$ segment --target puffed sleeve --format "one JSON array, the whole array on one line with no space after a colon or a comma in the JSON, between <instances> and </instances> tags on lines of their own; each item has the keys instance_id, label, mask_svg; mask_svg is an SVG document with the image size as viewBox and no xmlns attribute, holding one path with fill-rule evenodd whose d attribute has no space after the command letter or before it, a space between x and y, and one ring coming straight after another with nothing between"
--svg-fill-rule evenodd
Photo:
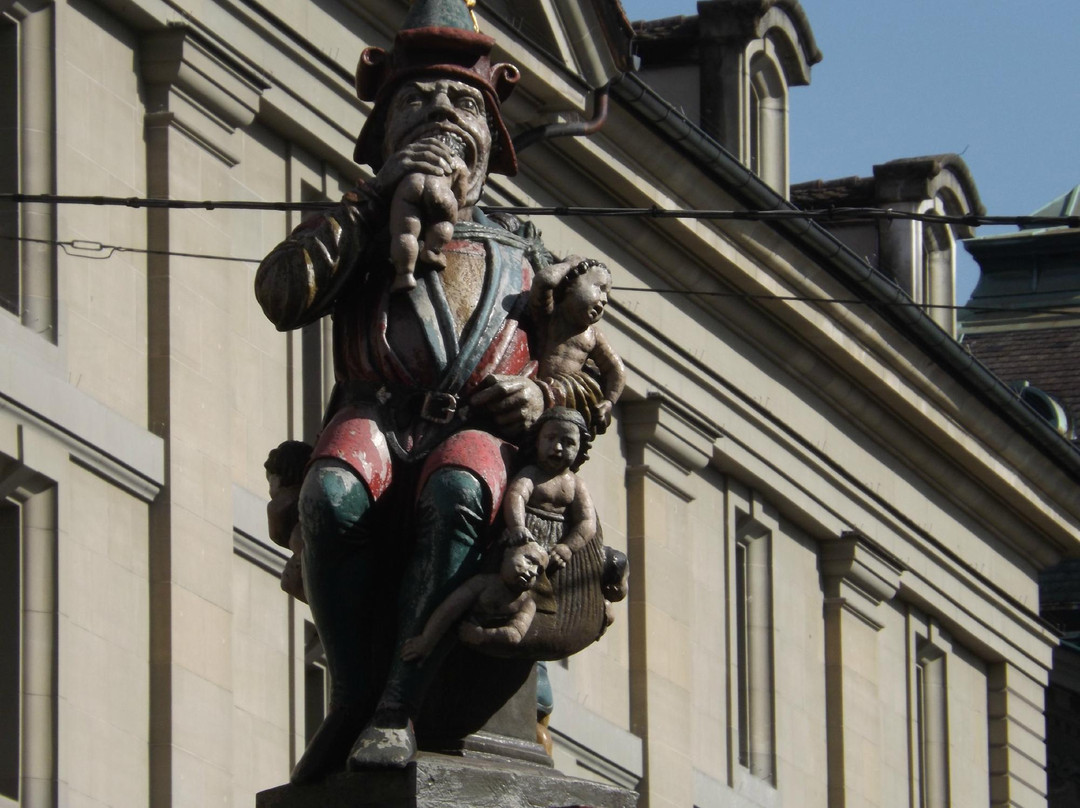
<instances>
[{"instance_id":1,"label":"puffed sleeve","mask_svg":"<svg viewBox=\"0 0 1080 808\"><path fill-rule=\"evenodd\" d=\"M355 272L360 271L359 259L370 240L385 224L387 216L385 204L372 192L361 186L356 192L347 194L341 203L328 211L309 218L300 225L262 261L255 276L255 295L267 317L280 331L293 330L315 321L331 311L336 296Z\"/></svg>"}]
</instances>

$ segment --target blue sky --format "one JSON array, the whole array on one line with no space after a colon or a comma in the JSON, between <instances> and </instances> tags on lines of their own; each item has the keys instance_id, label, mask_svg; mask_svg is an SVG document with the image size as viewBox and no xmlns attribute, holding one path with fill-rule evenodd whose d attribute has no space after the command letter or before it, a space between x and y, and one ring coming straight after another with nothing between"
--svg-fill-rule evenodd
<instances>
[{"instance_id":1,"label":"blue sky","mask_svg":"<svg viewBox=\"0 0 1080 808\"><path fill-rule=\"evenodd\" d=\"M988 214L1019 215L1030 213L1080 183L1080 0L801 0L824 58L812 71L812 84L791 90L790 143L792 181L870 174L874 164L897 158L952 152L961 154L971 170ZM622 0L631 20L697 13L695 0ZM977 279L977 267L961 248L958 263L957 297L965 302ZM982 227L980 236L1012 230Z\"/></svg>"}]
</instances>

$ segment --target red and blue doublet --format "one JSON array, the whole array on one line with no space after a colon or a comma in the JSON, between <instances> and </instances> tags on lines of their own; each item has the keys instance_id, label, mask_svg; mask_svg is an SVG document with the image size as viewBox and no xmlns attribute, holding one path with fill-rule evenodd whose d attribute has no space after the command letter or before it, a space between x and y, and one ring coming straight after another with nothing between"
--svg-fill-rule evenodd
<instances>
[{"instance_id":1,"label":"red and blue doublet","mask_svg":"<svg viewBox=\"0 0 1080 808\"><path fill-rule=\"evenodd\" d=\"M536 370L523 322L533 270L527 255L537 250L538 242L511 233L477 212L478 221L459 223L445 252L450 266L455 262L483 263L482 285L476 304L463 327L457 324L438 269L421 265L416 272L417 287L407 292L389 292L392 271L383 246L369 242L356 254L357 267L345 267L350 245L342 243L341 225L333 215L306 222L289 239L303 256L315 292L309 296L311 310L339 272L352 276L337 286L333 305L336 387L312 459L335 458L347 464L363 479L374 501L380 498L392 484L399 465L423 463L416 492L435 469L450 466L467 469L483 480L494 505L502 501L512 449L497 433L494 424L469 411L469 396L489 374L532 376ZM350 215L350 210L341 210L336 217Z\"/></svg>"}]
</instances>

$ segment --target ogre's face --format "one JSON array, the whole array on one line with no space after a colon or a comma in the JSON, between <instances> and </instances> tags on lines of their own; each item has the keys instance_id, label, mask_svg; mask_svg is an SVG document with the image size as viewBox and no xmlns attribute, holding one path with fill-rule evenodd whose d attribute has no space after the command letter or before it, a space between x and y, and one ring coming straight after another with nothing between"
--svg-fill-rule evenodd
<instances>
[{"instance_id":1,"label":"ogre's face","mask_svg":"<svg viewBox=\"0 0 1080 808\"><path fill-rule=\"evenodd\" d=\"M458 153L469 170L465 203L471 205L478 201L486 177L492 142L483 95L479 90L465 83L449 79L433 78L406 82L393 94L388 108L383 148L386 158L419 139L434 138L451 142L450 151Z\"/></svg>"}]
</instances>

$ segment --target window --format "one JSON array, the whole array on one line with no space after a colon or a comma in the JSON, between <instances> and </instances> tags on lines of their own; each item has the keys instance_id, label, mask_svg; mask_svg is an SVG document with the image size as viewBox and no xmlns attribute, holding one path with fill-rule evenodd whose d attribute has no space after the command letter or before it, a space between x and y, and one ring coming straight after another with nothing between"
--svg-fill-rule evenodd
<instances>
[{"instance_id":1,"label":"window","mask_svg":"<svg viewBox=\"0 0 1080 808\"><path fill-rule=\"evenodd\" d=\"M0 715L5 716L3 729L0 733L0 796L17 802L19 798L21 718L21 645L22 641L21 568L21 517L19 505L6 499L0 502Z\"/></svg>"},{"instance_id":2,"label":"window","mask_svg":"<svg viewBox=\"0 0 1080 808\"><path fill-rule=\"evenodd\" d=\"M327 712L330 687L325 655L320 639L313 624L305 621L304 628L305 645L304 680L304 717L305 743L309 743L325 717Z\"/></svg>"},{"instance_id":3,"label":"window","mask_svg":"<svg viewBox=\"0 0 1080 808\"><path fill-rule=\"evenodd\" d=\"M52 4L43 4L31 11L19 3L0 15L0 152L5 158L0 166L0 193L55 194L55 147L54 12ZM18 315L25 327L55 342L56 338L56 258L55 205L38 203L15 205L10 203L0 205L0 246L0 307ZM22 137L23 132L32 133L33 137Z\"/></svg>"},{"instance_id":4,"label":"window","mask_svg":"<svg viewBox=\"0 0 1080 808\"><path fill-rule=\"evenodd\" d=\"M48 481L15 462L0 455L0 716L4 716L0 736L0 806L55 805L56 771L56 708L54 691L56 672L56 490ZM27 664L28 649L33 650L31 664Z\"/></svg>"},{"instance_id":5,"label":"window","mask_svg":"<svg viewBox=\"0 0 1080 808\"><path fill-rule=\"evenodd\" d=\"M771 563L771 532L755 520L745 516L739 520L734 562L735 588L734 621L738 722L737 751L738 763L756 777L775 784L775 756L773 702L773 665Z\"/></svg>"},{"instance_id":6,"label":"window","mask_svg":"<svg viewBox=\"0 0 1080 808\"><path fill-rule=\"evenodd\" d=\"M913 609L909 615L909 646L911 653L909 668L909 700L911 783L913 803L917 808L946 808L949 804L949 743L947 681L947 657L952 645L933 620L924 620Z\"/></svg>"},{"instance_id":7,"label":"window","mask_svg":"<svg viewBox=\"0 0 1080 808\"><path fill-rule=\"evenodd\" d=\"M746 159L747 165L763 180L786 197L788 180L787 163L787 89L781 73L773 59L761 51L750 60L750 84L748 94L749 107L747 111L748 137Z\"/></svg>"},{"instance_id":8,"label":"window","mask_svg":"<svg viewBox=\"0 0 1080 808\"><path fill-rule=\"evenodd\" d=\"M331 317L324 317L303 327L300 332L300 347L302 375L300 397L301 418L299 426L302 439L314 445L322 425L323 416L335 382L333 348L333 326ZM300 183L300 198L302 202L329 202L328 194L303 179Z\"/></svg>"},{"instance_id":9,"label":"window","mask_svg":"<svg viewBox=\"0 0 1080 808\"><path fill-rule=\"evenodd\" d=\"M6 156L0 162L0 193L16 193L19 189L18 81L18 28L8 17L0 16L0 154ZM12 202L0 202L0 307L14 314L19 315L20 242L14 240L20 232L18 205Z\"/></svg>"},{"instance_id":10,"label":"window","mask_svg":"<svg viewBox=\"0 0 1080 808\"><path fill-rule=\"evenodd\" d=\"M938 224L925 224L923 228L922 243L921 290L916 290L915 299L928 307L927 314L943 328L951 334L955 334L956 322L955 310L936 307L951 307L955 302L954 271L954 239L949 226ZM939 206L935 206L931 212L943 213Z\"/></svg>"}]
</instances>

